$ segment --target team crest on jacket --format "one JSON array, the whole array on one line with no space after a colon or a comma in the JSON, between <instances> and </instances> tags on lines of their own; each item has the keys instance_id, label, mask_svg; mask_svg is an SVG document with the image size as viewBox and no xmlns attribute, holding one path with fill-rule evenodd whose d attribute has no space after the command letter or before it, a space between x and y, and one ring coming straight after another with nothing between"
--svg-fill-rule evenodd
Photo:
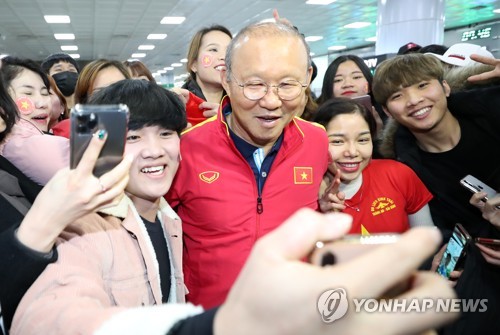
<instances>
[{"instance_id":1,"label":"team crest on jacket","mask_svg":"<svg viewBox=\"0 0 500 335\"><path fill-rule=\"evenodd\" d=\"M294 167L294 184L312 184L313 182L313 171L312 167Z\"/></svg>"},{"instance_id":2,"label":"team crest on jacket","mask_svg":"<svg viewBox=\"0 0 500 335\"><path fill-rule=\"evenodd\" d=\"M213 171L206 171L199 174L199 176L200 180L209 184L213 183L215 181L219 178L220 174L219 172Z\"/></svg>"}]
</instances>

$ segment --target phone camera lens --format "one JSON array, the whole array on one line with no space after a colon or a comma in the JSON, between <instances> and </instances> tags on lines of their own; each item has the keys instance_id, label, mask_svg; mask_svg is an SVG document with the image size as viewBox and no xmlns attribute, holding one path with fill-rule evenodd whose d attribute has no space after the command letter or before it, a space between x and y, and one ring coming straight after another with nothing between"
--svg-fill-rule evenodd
<instances>
[{"instance_id":1,"label":"phone camera lens","mask_svg":"<svg viewBox=\"0 0 500 335\"><path fill-rule=\"evenodd\" d=\"M94 129L96 126L98 121L97 120L97 115L94 113L90 113L89 116L88 125L89 129Z\"/></svg>"}]
</instances>

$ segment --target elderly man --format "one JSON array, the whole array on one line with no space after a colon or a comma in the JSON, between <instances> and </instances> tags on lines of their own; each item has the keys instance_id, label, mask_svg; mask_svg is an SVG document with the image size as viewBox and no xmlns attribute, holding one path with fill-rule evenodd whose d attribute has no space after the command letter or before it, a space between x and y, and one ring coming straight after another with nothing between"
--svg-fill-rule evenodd
<instances>
[{"instance_id":1,"label":"elderly man","mask_svg":"<svg viewBox=\"0 0 500 335\"><path fill-rule=\"evenodd\" d=\"M328 139L323 128L294 117L301 114L307 101L305 91L310 82L312 70L308 47L302 36L293 27L280 23L259 23L243 29L229 45L225 59L227 68L221 72L223 86L228 95L222 102L218 115L201 124L190 129L184 134L181 143L182 162L177 176L167 198L183 220L185 250L184 255L186 284L190 292L188 299L207 308L220 304L225 298L256 240L274 229L297 209L304 207L317 209L319 184L328 164Z\"/></svg>"}]
</instances>

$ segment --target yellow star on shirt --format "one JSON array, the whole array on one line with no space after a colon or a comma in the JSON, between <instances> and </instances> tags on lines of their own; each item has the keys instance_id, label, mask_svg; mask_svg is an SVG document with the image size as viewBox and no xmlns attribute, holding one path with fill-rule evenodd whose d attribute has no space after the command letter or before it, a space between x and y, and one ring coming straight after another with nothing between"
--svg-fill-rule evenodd
<instances>
[{"instance_id":1,"label":"yellow star on shirt","mask_svg":"<svg viewBox=\"0 0 500 335\"><path fill-rule=\"evenodd\" d=\"M306 175L308 174L304 172L301 174L302 180L307 180L308 175Z\"/></svg>"}]
</instances>

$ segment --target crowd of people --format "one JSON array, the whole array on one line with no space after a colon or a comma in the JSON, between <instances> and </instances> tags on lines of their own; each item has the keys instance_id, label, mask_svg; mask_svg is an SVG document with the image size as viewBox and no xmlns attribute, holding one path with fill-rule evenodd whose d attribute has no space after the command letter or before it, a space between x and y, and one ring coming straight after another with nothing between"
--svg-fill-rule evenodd
<instances>
[{"instance_id":1,"label":"crowd of people","mask_svg":"<svg viewBox=\"0 0 500 335\"><path fill-rule=\"evenodd\" d=\"M436 273L456 223L461 223L473 238L500 239L500 195L486 200L483 191L473 195L458 183L465 175L472 175L500 191L500 169L494 149L500 142L500 84L500 62L482 48L460 45L422 47L412 42L402 47L396 56L381 63L373 75L360 57L346 54L333 60L325 73L321 95L315 100L309 86L315 75L309 48L300 31L275 13L276 22L250 24L233 36L226 27L215 25L201 29L193 36L187 57L188 79L183 87L169 90L158 85L147 67L139 61L95 60L81 68L68 54L53 54L41 62L8 56L0 62L0 269L1 334L136 334L297 334L422 333L431 329L443 334L492 333L500 294L500 247L471 240L462 261L446 280ZM125 104L129 111L123 161L100 177L92 172L108 136L106 128L95 132L77 167L70 170L71 133L70 110L77 104L100 105ZM356 312L351 303L347 315L331 324L322 322L317 300L327 290L342 287L350 297L387 299L386 292L403 281L411 283L391 299L488 299L488 310L482 313L435 312L435 308L423 313ZM339 239L346 235L399 234L399 240L341 264L319 266L306 261L317 242ZM467 61L457 64L452 54L467 49ZM368 106L356 98L367 96ZM446 78L454 78L452 88Z\"/></svg>"}]
</instances>

